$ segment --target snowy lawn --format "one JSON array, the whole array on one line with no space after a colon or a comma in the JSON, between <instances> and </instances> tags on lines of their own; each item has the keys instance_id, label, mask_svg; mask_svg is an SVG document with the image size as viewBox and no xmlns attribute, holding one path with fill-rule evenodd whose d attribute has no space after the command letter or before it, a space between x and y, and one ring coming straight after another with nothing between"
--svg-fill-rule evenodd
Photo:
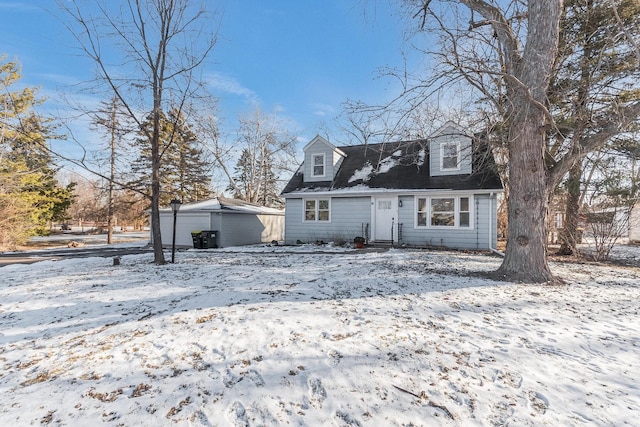
<instances>
[{"instance_id":1,"label":"snowy lawn","mask_svg":"<svg viewBox=\"0 0 640 427\"><path fill-rule=\"evenodd\" d=\"M640 269L584 264L553 264L553 271L568 282L563 286L524 285L480 279L476 272L495 270L501 259L487 255L409 250L379 252L313 248L255 247L243 249L178 252L175 265L154 266L150 254L126 256L118 267L109 258L93 258L2 267L0 275L0 425L147 426L176 425L225 426L325 425L346 426L637 425L640 407Z\"/></svg>"}]
</instances>

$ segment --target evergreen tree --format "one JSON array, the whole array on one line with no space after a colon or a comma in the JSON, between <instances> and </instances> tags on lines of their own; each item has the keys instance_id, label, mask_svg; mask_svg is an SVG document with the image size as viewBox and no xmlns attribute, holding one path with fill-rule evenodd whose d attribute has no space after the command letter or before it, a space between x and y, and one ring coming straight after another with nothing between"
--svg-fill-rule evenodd
<instances>
[{"instance_id":1,"label":"evergreen tree","mask_svg":"<svg viewBox=\"0 0 640 427\"><path fill-rule=\"evenodd\" d=\"M172 109L168 115L161 114L159 138L160 142L160 166L161 172L160 181L161 185L160 206L167 206L172 199L177 198L184 203L206 199L211 196L212 192L210 184L211 164L197 137L185 120L182 114L176 109ZM142 131L136 141L136 145L141 146L140 155L132 165L132 169L137 178L130 184L142 191L149 186L150 178L151 148L146 132ZM142 125L151 127L151 117Z\"/></svg>"},{"instance_id":2,"label":"evergreen tree","mask_svg":"<svg viewBox=\"0 0 640 427\"><path fill-rule=\"evenodd\" d=\"M565 217L561 253L571 254L575 251L580 205L584 190L582 153L588 152L600 134L617 123L621 109L640 101L640 89L637 85L640 75L640 64L637 64L636 53L625 37L618 37L624 28L632 38L640 38L640 3L636 0L623 0L615 11L608 0L567 0L561 25L559 53L549 91L550 112L554 115L556 126L550 134L550 153L568 152L575 160L564 183L566 194ZM625 129L621 126L619 132L608 133L609 144L613 144Z\"/></svg>"},{"instance_id":3,"label":"evergreen tree","mask_svg":"<svg viewBox=\"0 0 640 427\"><path fill-rule=\"evenodd\" d=\"M100 131L104 132L108 141L100 151L101 153L108 152L107 159L99 159L106 160L108 164L107 184L106 188L107 198L106 205L107 241L110 244L113 240L113 230L115 219L117 191L116 181L118 177L118 164L121 163L121 159L126 156L124 140L126 136L132 132L133 125L119 99L115 96L108 102L101 102L101 105L94 118L93 123Z\"/></svg>"},{"instance_id":4,"label":"evergreen tree","mask_svg":"<svg viewBox=\"0 0 640 427\"><path fill-rule=\"evenodd\" d=\"M42 102L36 98L35 90L31 88L13 90L13 86L21 79L20 66L15 62L0 63L0 215L5 223L12 224L9 228L3 229L3 244L10 246L24 242L29 235L47 233L51 222L65 220L66 211L72 203L74 182L63 188L56 178L56 170L46 140L53 137L50 128L50 122L37 115L33 108Z\"/></svg>"}]
</instances>

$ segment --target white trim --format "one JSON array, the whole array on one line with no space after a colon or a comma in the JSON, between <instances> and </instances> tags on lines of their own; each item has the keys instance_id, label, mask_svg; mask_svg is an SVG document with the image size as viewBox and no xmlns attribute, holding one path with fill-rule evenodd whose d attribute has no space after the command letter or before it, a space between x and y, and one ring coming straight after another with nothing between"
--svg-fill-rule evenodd
<instances>
[{"instance_id":1,"label":"white trim","mask_svg":"<svg viewBox=\"0 0 640 427\"><path fill-rule=\"evenodd\" d=\"M472 190L472 194L469 190L429 189L370 189L370 188L355 190L351 188L341 189L321 191L307 191L303 190L287 193L282 195L283 198L310 198L323 196L330 197L374 197L378 195L390 195L413 196L437 194L460 195L470 194L473 195L480 195L502 193L504 189L484 189Z\"/></svg>"},{"instance_id":2,"label":"white trim","mask_svg":"<svg viewBox=\"0 0 640 427\"><path fill-rule=\"evenodd\" d=\"M311 177L316 178L318 178L325 177L327 173L326 153L311 153ZM315 166L320 166L315 163L316 157L322 157L322 163L323 173L321 174L316 174L315 171Z\"/></svg>"},{"instance_id":3,"label":"white trim","mask_svg":"<svg viewBox=\"0 0 640 427\"><path fill-rule=\"evenodd\" d=\"M463 128L453 121L449 120L436 130L430 135L429 135L427 139L434 139L446 135L456 135L465 136L469 137ZM443 131L450 127L456 131L453 133L449 132L448 134Z\"/></svg>"},{"instance_id":4,"label":"white trim","mask_svg":"<svg viewBox=\"0 0 640 427\"><path fill-rule=\"evenodd\" d=\"M302 223L318 223L327 224L331 223L331 197L310 197L302 199ZM319 220L319 202L324 200L328 201L328 212L329 216L328 220ZM306 213L307 212L306 205L307 201L315 201L314 210L314 220L306 220Z\"/></svg>"},{"instance_id":5,"label":"white trim","mask_svg":"<svg viewBox=\"0 0 640 427\"><path fill-rule=\"evenodd\" d=\"M474 230L476 225L474 221L475 215L475 194L470 194L466 193L462 194L441 193L439 194L430 194L414 195L414 206L413 213L415 229L429 229L452 230ZM431 225L432 208L431 199L454 199L454 226L445 226ZM469 206L469 210L463 212L468 212L469 216L469 226L460 226L460 198L468 198ZM425 225L418 225L418 215L419 199L425 199Z\"/></svg>"},{"instance_id":6,"label":"white trim","mask_svg":"<svg viewBox=\"0 0 640 427\"><path fill-rule=\"evenodd\" d=\"M459 171L461 168L461 146L460 141L448 141L440 143L440 171ZM444 145L456 145L456 167L452 167L444 168Z\"/></svg>"},{"instance_id":7,"label":"white trim","mask_svg":"<svg viewBox=\"0 0 640 427\"><path fill-rule=\"evenodd\" d=\"M315 137L308 143L303 147L303 152L306 152L310 146L311 146L317 142L321 142L327 146L331 148L332 151L336 152L342 156L346 158L346 154L341 150L332 144L324 138L318 135Z\"/></svg>"}]
</instances>

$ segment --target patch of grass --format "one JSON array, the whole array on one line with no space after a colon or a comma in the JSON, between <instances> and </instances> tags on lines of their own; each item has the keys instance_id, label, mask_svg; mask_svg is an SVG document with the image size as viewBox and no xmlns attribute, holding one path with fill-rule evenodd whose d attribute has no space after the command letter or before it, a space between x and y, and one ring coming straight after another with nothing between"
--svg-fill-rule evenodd
<instances>
[{"instance_id":1,"label":"patch of grass","mask_svg":"<svg viewBox=\"0 0 640 427\"><path fill-rule=\"evenodd\" d=\"M116 400L119 396L123 394L122 389L118 389L114 391L106 393L97 392L93 387L87 392L87 396L93 398L102 402L112 402Z\"/></svg>"}]
</instances>

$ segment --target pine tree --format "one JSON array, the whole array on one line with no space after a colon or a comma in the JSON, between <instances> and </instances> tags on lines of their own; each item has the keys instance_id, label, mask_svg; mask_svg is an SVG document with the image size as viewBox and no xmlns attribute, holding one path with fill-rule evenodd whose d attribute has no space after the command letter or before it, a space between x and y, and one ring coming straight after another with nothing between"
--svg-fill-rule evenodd
<instances>
[{"instance_id":1,"label":"pine tree","mask_svg":"<svg viewBox=\"0 0 640 427\"><path fill-rule=\"evenodd\" d=\"M161 185L160 206L167 206L172 199L177 198L184 203L206 199L211 196L212 192L210 184L211 164L197 137L178 110L172 109L168 115L162 114L160 126L160 151ZM132 165L132 169L137 178L130 184L142 191L147 188L150 181L149 169L151 148L145 132L141 132L135 144L140 147L140 155ZM151 126L150 118L143 125Z\"/></svg>"},{"instance_id":2,"label":"pine tree","mask_svg":"<svg viewBox=\"0 0 640 427\"><path fill-rule=\"evenodd\" d=\"M577 159L570 169L563 186L567 194L561 253L572 254L575 250L578 233L578 218L583 191L583 160L581 153L588 151L590 143L604 128L611 127L622 108L640 100L640 89L636 83L640 78L640 66L637 62L635 49L627 43L626 38L618 36L624 27L634 39L640 37L640 3L636 0L625 0L621 2L615 14L610 1L602 0L566 0L565 11L561 24L559 54L549 92L550 111L554 114L557 127L551 134L550 154L567 151ZM613 143L616 136L614 132L610 137Z\"/></svg>"},{"instance_id":3,"label":"pine tree","mask_svg":"<svg viewBox=\"0 0 640 427\"><path fill-rule=\"evenodd\" d=\"M49 122L36 114L34 108L42 102L36 98L36 90L27 87L18 91L11 88L21 79L20 66L15 62L0 63L0 213L4 223L12 224L10 228L3 229L3 244L10 246L25 242L29 235L47 233L51 222L65 219L66 211L72 203L74 182L63 188L56 179L56 169L46 142L52 135Z\"/></svg>"}]
</instances>

